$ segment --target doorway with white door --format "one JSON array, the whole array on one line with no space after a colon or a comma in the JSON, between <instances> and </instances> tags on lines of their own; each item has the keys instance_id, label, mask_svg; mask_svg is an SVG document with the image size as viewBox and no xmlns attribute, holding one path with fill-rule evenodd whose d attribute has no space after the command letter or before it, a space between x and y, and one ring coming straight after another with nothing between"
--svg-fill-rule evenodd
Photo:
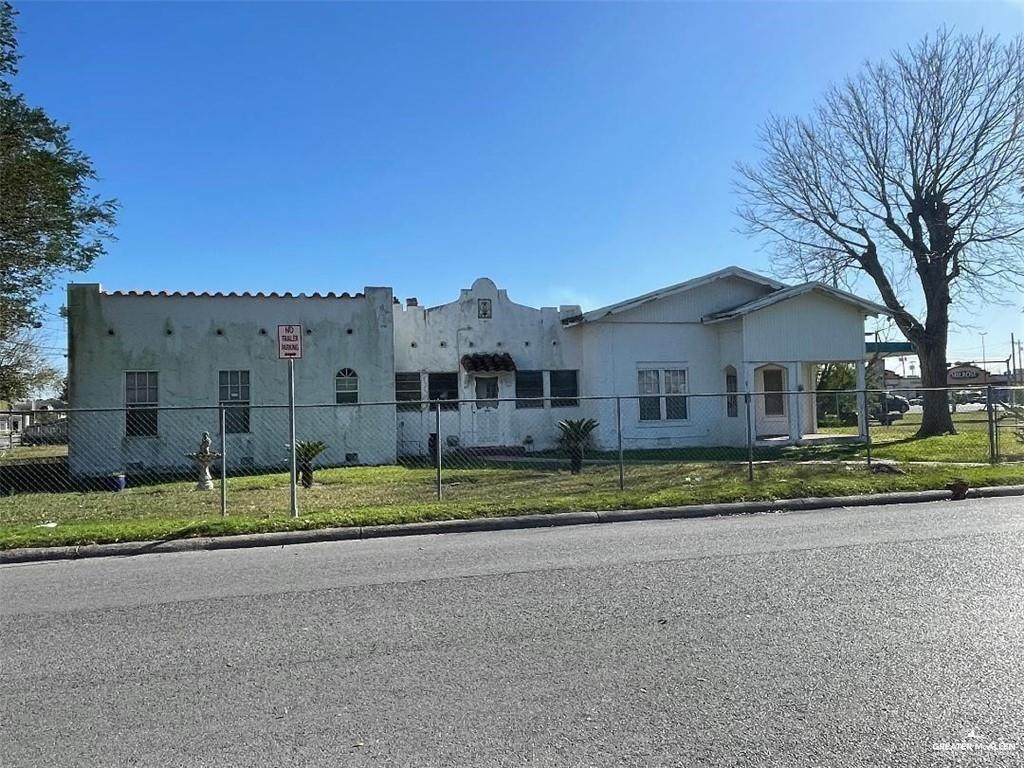
<instances>
[{"instance_id":1,"label":"doorway with white door","mask_svg":"<svg viewBox=\"0 0 1024 768\"><path fill-rule=\"evenodd\" d=\"M787 402L788 372L785 367L774 365L766 365L755 370L754 391L761 394L754 395L756 439L764 439L789 435L789 406Z\"/></svg>"},{"instance_id":2,"label":"doorway with white door","mask_svg":"<svg viewBox=\"0 0 1024 768\"><path fill-rule=\"evenodd\" d=\"M473 406L474 444L478 446L497 446L502 445L502 437L500 404L501 389L498 375L494 374L474 376L474 390L475 398Z\"/></svg>"}]
</instances>

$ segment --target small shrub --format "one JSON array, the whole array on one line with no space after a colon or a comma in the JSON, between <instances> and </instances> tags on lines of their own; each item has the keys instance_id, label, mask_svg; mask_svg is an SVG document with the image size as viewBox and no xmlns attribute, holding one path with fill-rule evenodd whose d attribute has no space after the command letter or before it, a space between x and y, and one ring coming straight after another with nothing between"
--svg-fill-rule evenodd
<instances>
[{"instance_id":1,"label":"small shrub","mask_svg":"<svg viewBox=\"0 0 1024 768\"><path fill-rule=\"evenodd\" d=\"M558 426L561 432L560 441L565 448L570 461L570 470L573 475L581 473L584 452L591 434L599 425L595 419L571 419L559 421Z\"/></svg>"}]
</instances>

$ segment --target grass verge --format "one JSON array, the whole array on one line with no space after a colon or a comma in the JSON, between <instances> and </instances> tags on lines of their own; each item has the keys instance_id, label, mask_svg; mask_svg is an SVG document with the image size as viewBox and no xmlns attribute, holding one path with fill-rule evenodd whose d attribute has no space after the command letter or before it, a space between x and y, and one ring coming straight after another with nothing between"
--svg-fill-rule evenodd
<instances>
[{"instance_id":1,"label":"grass verge","mask_svg":"<svg viewBox=\"0 0 1024 768\"><path fill-rule=\"evenodd\" d=\"M627 466L625 491L618 491L618 467L593 465L576 477L561 468L493 465L478 468L445 470L444 500L433 500L435 471L397 466L319 470L314 488L300 490L301 518L289 519L287 474L232 478L228 482L229 517L219 515L219 492L196 492L189 481L132 488L120 493L27 493L0 499L0 549L181 538L522 514L659 507L734 501L766 501L778 499L937 489L960 477L975 487L1024 483L1024 464L975 467L933 465L907 467L907 474L870 474L862 464L760 464L751 483L742 465L665 462Z\"/></svg>"}]
</instances>

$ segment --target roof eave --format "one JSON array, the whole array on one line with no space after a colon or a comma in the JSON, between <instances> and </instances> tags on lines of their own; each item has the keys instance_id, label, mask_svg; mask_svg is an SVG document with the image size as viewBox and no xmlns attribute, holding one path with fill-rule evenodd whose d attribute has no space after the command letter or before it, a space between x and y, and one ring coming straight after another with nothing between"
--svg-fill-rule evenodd
<instances>
[{"instance_id":1,"label":"roof eave","mask_svg":"<svg viewBox=\"0 0 1024 768\"><path fill-rule=\"evenodd\" d=\"M712 324L738 318L761 310L800 296L817 291L836 300L859 307L868 316L891 315L891 311L885 307L852 294L820 283L812 282L790 287L779 292L761 298L727 311L706 316L701 321L705 324Z\"/></svg>"},{"instance_id":2,"label":"roof eave","mask_svg":"<svg viewBox=\"0 0 1024 768\"><path fill-rule=\"evenodd\" d=\"M730 266L717 271L632 298L587 312L579 316L563 320L564 325L573 325L597 321L609 315L632 310L639 306L686 290L690 290L717 280L732 277L742 278L775 290L782 290L788 287L785 284L736 266Z\"/></svg>"}]
</instances>

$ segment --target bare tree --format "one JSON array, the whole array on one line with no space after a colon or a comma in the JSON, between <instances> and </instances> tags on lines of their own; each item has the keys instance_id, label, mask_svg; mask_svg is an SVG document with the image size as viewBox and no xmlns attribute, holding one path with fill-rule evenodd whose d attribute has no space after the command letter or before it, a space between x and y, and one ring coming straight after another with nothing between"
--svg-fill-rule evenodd
<instances>
[{"instance_id":1,"label":"bare tree","mask_svg":"<svg viewBox=\"0 0 1024 768\"><path fill-rule=\"evenodd\" d=\"M851 282L866 274L871 279L901 332L912 342L920 359L922 387L945 387L950 305L969 296L987 300L1024 288L1024 199L1020 193L1024 170L1024 37L1005 42L987 35L965 37L942 31L883 62L865 64L858 74L828 89L808 118L770 117L759 134L763 158L755 165L738 165L741 216L751 234L766 234L776 247L783 272L834 283ZM954 432L945 392L926 393L920 436ZM925 312L916 314L909 308L920 295Z\"/></svg>"},{"instance_id":2,"label":"bare tree","mask_svg":"<svg viewBox=\"0 0 1024 768\"><path fill-rule=\"evenodd\" d=\"M45 391L60 386L60 372L52 366L43 353L42 345L34 331L29 329L20 329L14 333L0 338L0 400L11 402L31 396L36 396Z\"/></svg>"}]
</instances>

